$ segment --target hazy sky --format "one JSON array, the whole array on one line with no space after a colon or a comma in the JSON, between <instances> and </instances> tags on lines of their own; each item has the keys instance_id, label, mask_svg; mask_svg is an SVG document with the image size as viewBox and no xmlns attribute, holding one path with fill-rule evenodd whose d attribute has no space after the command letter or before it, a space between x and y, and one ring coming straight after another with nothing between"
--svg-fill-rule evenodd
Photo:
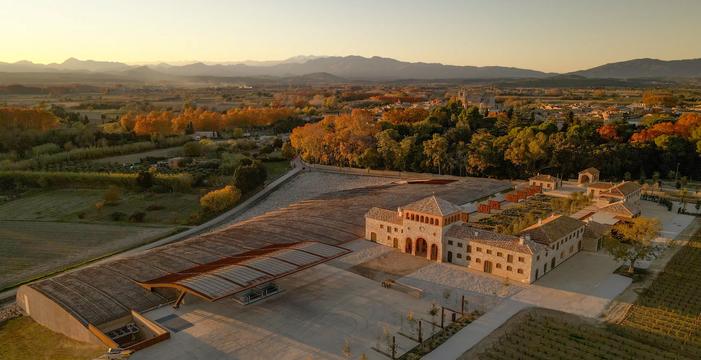
<instances>
[{"instance_id":1,"label":"hazy sky","mask_svg":"<svg viewBox=\"0 0 701 360\"><path fill-rule=\"evenodd\" d=\"M0 61L61 62L69 57L137 63L161 61L201 61L278 60L301 54L383 56L408 61L438 62L459 65L505 65L548 71L570 71L616 61L645 57L668 59L701 58L701 0L424 0L258 0L252 1L226 0L83 0L0 0Z\"/></svg>"}]
</instances>

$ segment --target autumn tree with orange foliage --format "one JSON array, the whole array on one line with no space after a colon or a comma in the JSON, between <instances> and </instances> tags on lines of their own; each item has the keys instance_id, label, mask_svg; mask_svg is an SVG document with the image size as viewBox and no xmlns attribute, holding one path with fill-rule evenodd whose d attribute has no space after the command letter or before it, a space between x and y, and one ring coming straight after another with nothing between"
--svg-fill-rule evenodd
<instances>
[{"instance_id":1,"label":"autumn tree with orange foliage","mask_svg":"<svg viewBox=\"0 0 701 360\"><path fill-rule=\"evenodd\" d=\"M617 130L615 126L611 124L607 124L602 126L597 129L598 134L604 139L610 141L616 141L620 139L620 137Z\"/></svg>"},{"instance_id":2,"label":"autumn tree with orange foliage","mask_svg":"<svg viewBox=\"0 0 701 360\"><path fill-rule=\"evenodd\" d=\"M365 151L375 143L375 136L379 130L378 124L374 121L372 115L366 111L356 109L349 114L326 116L322 121L293 129L290 137L291 143L305 161L324 164L337 164L349 166L362 166L361 159Z\"/></svg>"},{"instance_id":3,"label":"autumn tree with orange foliage","mask_svg":"<svg viewBox=\"0 0 701 360\"><path fill-rule=\"evenodd\" d=\"M231 130L235 128L260 127L272 125L279 121L293 117L295 113L293 109L285 108L236 108L228 110L225 114L201 108L186 107L181 113L176 114L166 111L154 111L144 114L138 114L128 113L120 118L120 124L125 131L132 131L138 135L168 135L184 133L187 127L191 122L195 131L212 131Z\"/></svg>"},{"instance_id":4,"label":"autumn tree with orange foliage","mask_svg":"<svg viewBox=\"0 0 701 360\"><path fill-rule=\"evenodd\" d=\"M18 130L23 131L34 130L42 132L59 127L59 119L51 113L42 109L32 109L13 107L8 107L6 108L0 108L0 131L6 132Z\"/></svg>"},{"instance_id":5,"label":"autumn tree with orange foliage","mask_svg":"<svg viewBox=\"0 0 701 360\"><path fill-rule=\"evenodd\" d=\"M407 123L413 123L421 121L427 118L429 114L428 110L421 108L408 108L404 109L392 109L384 112L382 117L384 121L388 121L394 124Z\"/></svg>"},{"instance_id":6,"label":"autumn tree with orange foliage","mask_svg":"<svg viewBox=\"0 0 701 360\"><path fill-rule=\"evenodd\" d=\"M649 128L636 133L631 138L631 142L644 142L651 141L660 136L665 135L676 135L686 139L690 137L693 131L701 125L701 114L695 113L683 113L676 122L664 122L655 124Z\"/></svg>"},{"instance_id":7,"label":"autumn tree with orange foliage","mask_svg":"<svg viewBox=\"0 0 701 360\"><path fill-rule=\"evenodd\" d=\"M642 98L643 103L649 106L661 106L670 107L678 105L678 99L670 93L663 93L661 92L645 91Z\"/></svg>"}]
</instances>

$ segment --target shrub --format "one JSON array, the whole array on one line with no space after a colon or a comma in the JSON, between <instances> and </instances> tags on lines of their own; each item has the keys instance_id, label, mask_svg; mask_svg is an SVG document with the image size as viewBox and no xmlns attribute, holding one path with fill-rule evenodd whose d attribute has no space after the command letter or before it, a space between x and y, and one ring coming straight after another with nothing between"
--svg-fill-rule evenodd
<instances>
[{"instance_id":1,"label":"shrub","mask_svg":"<svg viewBox=\"0 0 701 360\"><path fill-rule=\"evenodd\" d=\"M143 171L138 173L136 180L137 185L144 190L148 189L153 186L154 181L154 177L152 173L145 171Z\"/></svg>"},{"instance_id":2,"label":"shrub","mask_svg":"<svg viewBox=\"0 0 701 360\"><path fill-rule=\"evenodd\" d=\"M110 218L114 221L121 221L126 215L125 213L121 212L114 212L110 214Z\"/></svg>"},{"instance_id":3,"label":"shrub","mask_svg":"<svg viewBox=\"0 0 701 360\"><path fill-rule=\"evenodd\" d=\"M267 171L264 165L261 162L257 161L249 165L241 165L237 170L235 175L234 182L237 188L241 189L242 192L246 193L256 188L264 183L267 178Z\"/></svg>"},{"instance_id":4,"label":"shrub","mask_svg":"<svg viewBox=\"0 0 701 360\"><path fill-rule=\"evenodd\" d=\"M206 211L212 213L220 213L232 207L237 203L241 196L241 192L234 186L228 185L221 189L211 191L203 196L200 200L201 207Z\"/></svg>"},{"instance_id":5,"label":"shrub","mask_svg":"<svg viewBox=\"0 0 701 360\"><path fill-rule=\"evenodd\" d=\"M0 189L15 189L19 187L45 187L82 187L103 188L110 185L114 185L122 188L137 189L137 174L121 173L71 172L25 171L0 171ZM165 192L180 192L190 190L192 183L192 178L189 174L183 173L178 174L158 174L154 175L154 187L158 186Z\"/></svg>"},{"instance_id":6,"label":"shrub","mask_svg":"<svg viewBox=\"0 0 701 360\"><path fill-rule=\"evenodd\" d=\"M129 222L134 222L139 223L143 222L146 215L144 212L143 212L138 211L133 213L128 217Z\"/></svg>"},{"instance_id":7,"label":"shrub","mask_svg":"<svg viewBox=\"0 0 701 360\"><path fill-rule=\"evenodd\" d=\"M201 156L203 152L203 145L198 142L187 142L183 147L184 154L185 156L194 157Z\"/></svg>"},{"instance_id":8,"label":"shrub","mask_svg":"<svg viewBox=\"0 0 701 360\"><path fill-rule=\"evenodd\" d=\"M103 196L104 202L104 204L114 204L118 203L121 199L122 193L122 189L116 186L112 185L111 184Z\"/></svg>"}]
</instances>

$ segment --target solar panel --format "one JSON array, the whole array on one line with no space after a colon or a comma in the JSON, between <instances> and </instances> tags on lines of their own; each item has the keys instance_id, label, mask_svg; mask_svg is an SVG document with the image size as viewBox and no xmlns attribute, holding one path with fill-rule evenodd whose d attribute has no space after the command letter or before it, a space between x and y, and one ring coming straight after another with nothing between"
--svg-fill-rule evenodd
<instances>
[{"instance_id":1,"label":"solar panel","mask_svg":"<svg viewBox=\"0 0 701 360\"><path fill-rule=\"evenodd\" d=\"M249 260L241 263L245 265L273 275L279 275L288 272L296 270L297 267L291 264L283 262L279 260L272 258L256 258L258 259Z\"/></svg>"},{"instance_id":2,"label":"solar panel","mask_svg":"<svg viewBox=\"0 0 701 360\"><path fill-rule=\"evenodd\" d=\"M216 270L212 273L241 285L247 286L255 282L259 282L270 278L270 276L262 272L249 268L243 266L233 265Z\"/></svg>"},{"instance_id":3,"label":"solar panel","mask_svg":"<svg viewBox=\"0 0 701 360\"><path fill-rule=\"evenodd\" d=\"M216 298L227 295L237 290L242 288L242 287L232 282L223 279L214 275L208 274L205 274L177 281L176 283L183 285L193 290L201 293L211 298Z\"/></svg>"},{"instance_id":4,"label":"solar panel","mask_svg":"<svg viewBox=\"0 0 701 360\"><path fill-rule=\"evenodd\" d=\"M293 246L294 248L306 251L322 257L331 257L336 256L346 251L341 248L313 242L306 242Z\"/></svg>"},{"instance_id":5,"label":"solar panel","mask_svg":"<svg viewBox=\"0 0 701 360\"><path fill-rule=\"evenodd\" d=\"M289 249L280 250L268 255L285 261L286 261L299 266L303 266L309 264L322 260L323 258L318 256L307 253L300 251Z\"/></svg>"}]
</instances>

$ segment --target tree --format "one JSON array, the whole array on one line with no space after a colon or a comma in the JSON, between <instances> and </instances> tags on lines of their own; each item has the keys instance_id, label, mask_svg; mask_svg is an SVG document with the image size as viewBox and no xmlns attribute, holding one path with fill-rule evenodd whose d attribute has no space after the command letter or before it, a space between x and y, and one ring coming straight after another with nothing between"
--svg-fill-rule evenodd
<instances>
[{"instance_id":1,"label":"tree","mask_svg":"<svg viewBox=\"0 0 701 360\"><path fill-rule=\"evenodd\" d=\"M201 156L203 152L203 147L201 143L196 141L192 141L183 145L183 154L189 157L194 157Z\"/></svg>"},{"instance_id":2,"label":"tree","mask_svg":"<svg viewBox=\"0 0 701 360\"><path fill-rule=\"evenodd\" d=\"M629 274L634 272L636 262L641 259L655 256L656 247L652 241L658 234L661 228L658 219L642 217L638 217L631 220L615 225L610 235L606 235L604 246L607 250L616 260L629 262L628 270Z\"/></svg>"},{"instance_id":3,"label":"tree","mask_svg":"<svg viewBox=\"0 0 701 360\"><path fill-rule=\"evenodd\" d=\"M290 160L294 158L296 154L295 150L292 146L289 141L283 144L281 149L281 153L283 157Z\"/></svg>"},{"instance_id":4,"label":"tree","mask_svg":"<svg viewBox=\"0 0 701 360\"><path fill-rule=\"evenodd\" d=\"M248 193L264 183L267 178L267 171L264 165L260 161L256 161L248 165L242 165L237 168L234 175L234 183L238 189L239 189L244 193Z\"/></svg>"},{"instance_id":5,"label":"tree","mask_svg":"<svg viewBox=\"0 0 701 360\"><path fill-rule=\"evenodd\" d=\"M211 191L204 195L200 200L200 205L205 211L216 214L224 211L232 207L237 203L241 196L241 192L236 187L228 185L221 189Z\"/></svg>"},{"instance_id":6,"label":"tree","mask_svg":"<svg viewBox=\"0 0 701 360\"><path fill-rule=\"evenodd\" d=\"M152 187L153 186L154 178L152 173L147 171L142 171L138 173L136 180L137 185L144 190L146 190Z\"/></svg>"},{"instance_id":7,"label":"tree","mask_svg":"<svg viewBox=\"0 0 701 360\"><path fill-rule=\"evenodd\" d=\"M443 168L447 165L448 159L447 153L448 151L448 143L446 139L442 136L438 134L434 134L431 140L424 141L423 145L424 149L424 153L428 166L438 169L439 174L441 174Z\"/></svg>"},{"instance_id":8,"label":"tree","mask_svg":"<svg viewBox=\"0 0 701 360\"><path fill-rule=\"evenodd\" d=\"M475 175L486 175L491 168L497 167L500 161L501 154L495 144L496 138L489 132L482 130L473 136L468 146L467 167L469 173Z\"/></svg>"}]
</instances>

